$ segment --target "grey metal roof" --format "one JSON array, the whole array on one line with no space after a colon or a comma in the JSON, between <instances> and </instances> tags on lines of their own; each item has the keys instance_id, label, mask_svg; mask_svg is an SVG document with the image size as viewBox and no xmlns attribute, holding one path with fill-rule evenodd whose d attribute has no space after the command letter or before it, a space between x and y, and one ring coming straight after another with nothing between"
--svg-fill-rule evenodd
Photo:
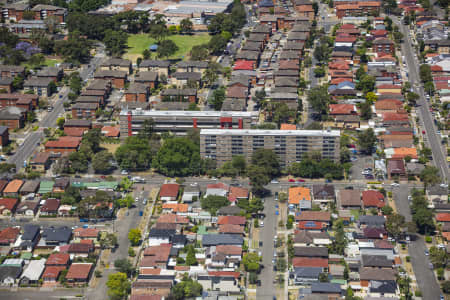
<instances>
[{"instance_id":1,"label":"grey metal roof","mask_svg":"<svg viewBox=\"0 0 450 300\"><path fill-rule=\"evenodd\" d=\"M170 66L170 61L160 60L144 60L140 63L139 67L162 67L166 68Z\"/></svg>"},{"instance_id":2,"label":"grey metal roof","mask_svg":"<svg viewBox=\"0 0 450 300\"><path fill-rule=\"evenodd\" d=\"M0 281L4 281L6 278L11 277L15 279L17 279L21 273L22 271L22 267L20 266L16 266L0 265Z\"/></svg>"},{"instance_id":3,"label":"grey metal roof","mask_svg":"<svg viewBox=\"0 0 450 300\"><path fill-rule=\"evenodd\" d=\"M46 241L68 242L69 242L70 239L72 235L72 229L68 227L64 226L65 227L49 227L44 229L42 233L42 237L44 237Z\"/></svg>"},{"instance_id":4,"label":"grey metal roof","mask_svg":"<svg viewBox=\"0 0 450 300\"><path fill-rule=\"evenodd\" d=\"M390 260L386 258L388 257L381 255L362 255L362 263L364 267L392 267L393 262Z\"/></svg>"},{"instance_id":5,"label":"grey metal roof","mask_svg":"<svg viewBox=\"0 0 450 300\"><path fill-rule=\"evenodd\" d=\"M205 247L209 246L222 245L242 245L243 243L243 237L238 235L230 234L211 234L207 235L203 235L202 238L202 245Z\"/></svg>"},{"instance_id":6,"label":"grey metal roof","mask_svg":"<svg viewBox=\"0 0 450 300\"><path fill-rule=\"evenodd\" d=\"M295 274L295 276L303 278L318 278L321 272L322 274L323 270L324 269L317 267L295 267L293 272L291 273Z\"/></svg>"},{"instance_id":7,"label":"grey metal roof","mask_svg":"<svg viewBox=\"0 0 450 300\"><path fill-rule=\"evenodd\" d=\"M359 221L360 224L373 225L381 225L385 224L385 220L384 216L372 216L366 215L364 216L360 216Z\"/></svg>"},{"instance_id":8,"label":"grey metal roof","mask_svg":"<svg viewBox=\"0 0 450 300\"><path fill-rule=\"evenodd\" d=\"M311 289L312 293L339 293L343 292L341 290L340 284L336 283L321 282L311 283Z\"/></svg>"},{"instance_id":9,"label":"grey metal roof","mask_svg":"<svg viewBox=\"0 0 450 300\"><path fill-rule=\"evenodd\" d=\"M22 240L32 240L36 237L40 230L40 228L38 225L26 224L24 227L24 231L21 237Z\"/></svg>"},{"instance_id":10,"label":"grey metal roof","mask_svg":"<svg viewBox=\"0 0 450 300\"><path fill-rule=\"evenodd\" d=\"M324 247L294 247L294 256L299 257L328 257L328 248Z\"/></svg>"},{"instance_id":11,"label":"grey metal roof","mask_svg":"<svg viewBox=\"0 0 450 300\"><path fill-rule=\"evenodd\" d=\"M182 68L196 67L197 68L207 68L208 66L208 62L204 61L182 61L177 64L177 67Z\"/></svg>"},{"instance_id":12,"label":"grey metal roof","mask_svg":"<svg viewBox=\"0 0 450 300\"><path fill-rule=\"evenodd\" d=\"M48 87L49 83L53 81L51 78L41 77L34 77L27 79L24 83L24 87L36 87L34 86L41 87Z\"/></svg>"}]
</instances>

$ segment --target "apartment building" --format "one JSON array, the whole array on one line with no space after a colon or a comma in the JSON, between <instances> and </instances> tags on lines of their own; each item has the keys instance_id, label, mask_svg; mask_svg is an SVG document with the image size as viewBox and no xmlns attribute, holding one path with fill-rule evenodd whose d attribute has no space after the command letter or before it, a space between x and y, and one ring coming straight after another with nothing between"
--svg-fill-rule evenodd
<instances>
[{"instance_id":1,"label":"apartment building","mask_svg":"<svg viewBox=\"0 0 450 300\"><path fill-rule=\"evenodd\" d=\"M216 160L219 167L236 155L242 155L250 162L253 152L260 148L269 149L273 150L279 157L279 161L282 166L287 166L294 162L299 162L306 153L316 152L320 152L323 158L328 158L338 162L340 155L340 131L336 130L253 130L237 129L233 130L219 129L202 129L200 132L200 153L203 158L210 158Z\"/></svg>"},{"instance_id":2,"label":"apartment building","mask_svg":"<svg viewBox=\"0 0 450 300\"><path fill-rule=\"evenodd\" d=\"M125 137L137 134L141 128L145 120L153 120L154 124L154 130L157 132L171 132L180 135L184 135L186 131L193 128L206 129L250 129L252 124L256 124L258 117L258 112L224 111L156 111L137 109L131 110L123 109L120 114L120 136Z\"/></svg>"}]
</instances>

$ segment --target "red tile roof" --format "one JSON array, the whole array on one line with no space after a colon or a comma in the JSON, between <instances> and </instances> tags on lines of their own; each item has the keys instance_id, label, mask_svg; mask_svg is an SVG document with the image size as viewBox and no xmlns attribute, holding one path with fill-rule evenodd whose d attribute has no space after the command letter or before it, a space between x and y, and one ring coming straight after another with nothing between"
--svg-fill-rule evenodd
<instances>
[{"instance_id":1,"label":"red tile roof","mask_svg":"<svg viewBox=\"0 0 450 300\"><path fill-rule=\"evenodd\" d=\"M14 211L19 201L18 199L14 198L3 198L1 199L0 200L0 211L4 211L2 210L7 209L10 211Z\"/></svg>"},{"instance_id":2,"label":"red tile roof","mask_svg":"<svg viewBox=\"0 0 450 300\"><path fill-rule=\"evenodd\" d=\"M219 253L226 255L241 255L242 253L242 247L238 246L230 245L220 245L216 246L216 252Z\"/></svg>"},{"instance_id":3,"label":"red tile roof","mask_svg":"<svg viewBox=\"0 0 450 300\"><path fill-rule=\"evenodd\" d=\"M102 134L103 134L107 137L119 137L120 133L120 128L117 126L104 126L101 130Z\"/></svg>"},{"instance_id":4,"label":"red tile roof","mask_svg":"<svg viewBox=\"0 0 450 300\"><path fill-rule=\"evenodd\" d=\"M47 279L52 279L56 280L61 272L67 268L64 266L47 266L44 271L42 278Z\"/></svg>"},{"instance_id":5,"label":"red tile roof","mask_svg":"<svg viewBox=\"0 0 450 300\"><path fill-rule=\"evenodd\" d=\"M160 193L160 197L177 197L177 196L179 192L179 184L164 184L161 186Z\"/></svg>"},{"instance_id":6,"label":"red tile roof","mask_svg":"<svg viewBox=\"0 0 450 300\"><path fill-rule=\"evenodd\" d=\"M294 257L292 261L292 265L295 267L315 267L328 268L328 259L322 258L308 258L298 257Z\"/></svg>"},{"instance_id":7,"label":"red tile roof","mask_svg":"<svg viewBox=\"0 0 450 300\"><path fill-rule=\"evenodd\" d=\"M161 273L161 269L159 268L148 268L144 267L139 270L139 274L144 275L159 275ZM140 266L142 267L142 261ZM144 256L143 260L146 259ZM150 258L149 256L148 258Z\"/></svg>"},{"instance_id":8,"label":"red tile roof","mask_svg":"<svg viewBox=\"0 0 450 300\"><path fill-rule=\"evenodd\" d=\"M234 202L238 200L239 199L248 199L249 193L247 189L239 187L232 186L230 189L229 193L228 198L229 201Z\"/></svg>"},{"instance_id":9,"label":"red tile roof","mask_svg":"<svg viewBox=\"0 0 450 300\"><path fill-rule=\"evenodd\" d=\"M354 43L356 41L356 37L352 36L354 37L348 36L350 37L342 36L337 36L335 40L335 42L348 43Z\"/></svg>"},{"instance_id":10,"label":"red tile roof","mask_svg":"<svg viewBox=\"0 0 450 300\"><path fill-rule=\"evenodd\" d=\"M373 190L369 190L367 191L363 191L362 194L362 200L365 208L366 207L375 207L380 208L385 206L387 204L384 202L384 198L383 194L378 191Z\"/></svg>"},{"instance_id":11,"label":"red tile roof","mask_svg":"<svg viewBox=\"0 0 450 300\"><path fill-rule=\"evenodd\" d=\"M183 224L187 224L189 223L189 219L187 217L183 216L179 216L175 214L165 214L163 215L162 215L158 218L157 223L170 223Z\"/></svg>"},{"instance_id":12,"label":"red tile roof","mask_svg":"<svg viewBox=\"0 0 450 300\"><path fill-rule=\"evenodd\" d=\"M67 253L51 253L46 262L46 265L66 265L68 264L70 259L70 255Z\"/></svg>"},{"instance_id":13,"label":"red tile roof","mask_svg":"<svg viewBox=\"0 0 450 300\"><path fill-rule=\"evenodd\" d=\"M209 276L220 277L232 277L236 278L236 279L240 277L240 272L222 271L209 271L208 274Z\"/></svg>"},{"instance_id":14,"label":"red tile roof","mask_svg":"<svg viewBox=\"0 0 450 300\"><path fill-rule=\"evenodd\" d=\"M233 68L235 70L254 70L254 62L252 61L241 60L237 60Z\"/></svg>"},{"instance_id":15,"label":"red tile roof","mask_svg":"<svg viewBox=\"0 0 450 300\"><path fill-rule=\"evenodd\" d=\"M45 200L45 204L41 206L41 212L52 212L57 211L60 205L60 201L61 200L52 198L53 199L49 199Z\"/></svg>"},{"instance_id":16,"label":"red tile roof","mask_svg":"<svg viewBox=\"0 0 450 300\"><path fill-rule=\"evenodd\" d=\"M438 213L436 216L436 221L441 222L450 222L450 213Z\"/></svg>"},{"instance_id":17,"label":"red tile roof","mask_svg":"<svg viewBox=\"0 0 450 300\"><path fill-rule=\"evenodd\" d=\"M79 279L84 280L88 279L92 267L92 263L73 263L70 267L66 276L66 279Z\"/></svg>"},{"instance_id":18,"label":"red tile roof","mask_svg":"<svg viewBox=\"0 0 450 300\"><path fill-rule=\"evenodd\" d=\"M383 121L408 121L408 114L406 113L392 113L388 112L383 114Z\"/></svg>"},{"instance_id":19,"label":"red tile roof","mask_svg":"<svg viewBox=\"0 0 450 300\"><path fill-rule=\"evenodd\" d=\"M92 245L83 243L73 243L69 245L68 252L71 253L89 253L92 249L93 248Z\"/></svg>"},{"instance_id":20,"label":"red tile roof","mask_svg":"<svg viewBox=\"0 0 450 300\"><path fill-rule=\"evenodd\" d=\"M371 34L378 37L381 36L386 37L388 33L387 30L374 30L370 31Z\"/></svg>"},{"instance_id":21,"label":"red tile roof","mask_svg":"<svg viewBox=\"0 0 450 300\"><path fill-rule=\"evenodd\" d=\"M348 23L346 24L342 24L340 27L340 29L356 29L356 26L353 24Z\"/></svg>"},{"instance_id":22,"label":"red tile roof","mask_svg":"<svg viewBox=\"0 0 450 300\"><path fill-rule=\"evenodd\" d=\"M17 179L13 179L15 180L10 181L6 186L3 191L3 193L17 193L21 187L23 185L24 181Z\"/></svg>"},{"instance_id":23,"label":"red tile roof","mask_svg":"<svg viewBox=\"0 0 450 300\"><path fill-rule=\"evenodd\" d=\"M81 137L64 136L55 141L49 141L45 144L45 148L47 149L52 148L66 148L73 149L78 148L81 143Z\"/></svg>"},{"instance_id":24,"label":"red tile roof","mask_svg":"<svg viewBox=\"0 0 450 300\"><path fill-rule=\"evenodd\" d=\"M353 104L330 104L329 107L331 116L332 115L345 115L354 114L358 111L356 111L356 106Z\"/></svg>"},{"instance_id":25,"label":"red tile roof","mask_svg":"<svg viewBox=\"0 0 450 300\"><path fill-rule=\"evenodd\" d=\"M74 231L74 235L81 238L94 238L98 237L100 230L99 230L95 228L76 228Z\"/></svg>"},{"instance_id":26,"label":"red tile roof","mask_svg":"<svg viewBox=\"0 0 450 300\"><path fill-rule=\"evenodd\" d=\"M65 127L64 129L64 133L68 136L77 137L81 137L87 130L82 128L70 127Z\"/></svg>"},{"instance_id":27,"label":"red tile roof","mask_svg":"<svg viewBox=\"0 0 450 300\"><path fill-rule=\"evenodd\" d=\"M223 183L219 182L219 183L212 184L208 184L207 187L207 189L222 189L228 191L229 191L229 186Z\"/></svg>"},{"instance_id":28,"label":"red tile roof","mask_svg":"<svg viewBox=\"0 0 450 300\"><path fill-rule=\"evenodd\" d=\"M402 101L395 99L382 99L384 100L379 100L375 102L375 108L378 110L397 110L402 107L403 103Z\"/></svg>"},{"instance_id":29,"label":"red tile roof","mask_svg":"<svg viewBox=\"0 0 450 300\"><path fill-rule=\"evenodd\" d=\"M224 225L219 225L219 233L223 233L240 234L244 234L244 227L240 225L228 224L222 224Z\"/></svg>"},{"instance_id":30,"label":"red tile roof","mask_svg":"<svg viewBox=\"0 0 450 300\"><path fill-rule=\"evenodd\" d=\"M331 220L331 216L330 212L322 211L303 211L298 215L296 215L295 219L299 221L315 221L328 222Z\"/></svg>"},{"instance_id":31,"label":"red tile roof","mask_svg":"<svg viewBox=\"0 0 450 300\"><path fill-rule=\"evenodd\" d=\"M399 89L403 88L399 85L385 84L377 86L377 89Z\"/></svg>"},{"instance_id":32,"label":"red tile roof","mask_svg":"<svg viewBox=\"0 0 450 300\"><path fill-rule=\"evenodd\" d=\"M144 256L149 256L154 257L157 262L167 262L169 258L170 253L172 246L172 244L162 244L158 246L152 246L145 248L144 252Z\"/></svg>"},{"instance_id":33,"label":"red tile roof","mask_svg":"<svg viewBox=\"0 0 450 300\"><path fill-rule=\"evenodd\" d=\"M244 226L246 223L246 218L242 216L219 216L217 224L219 225L228 224L240 225Z\"/></svg>"},{"instance_id":34,"label":"red tile roof","mask_svg":"<svg viewBox=\"0 0 450 300\"><path fill-rule=\"evenodd\" d=\"M9 243L13 243L17 238L20 233L20 228L16 227L9 227L0 231L0 243L5 243L3 244Z\"/></svg>"},{"instance_id":35,"label":"red tile roof","mask_svg":"<svg viewBox=\"0 0 450 300\"><path fill-rule=\"evenodd\" d=\"M430 68L432 72L435 71L433 72L438 72L443 71L443 68L441 66L437 65L432 65Z\"/></svg>"},{"instance_id":36,"label":"red tile roof","mask_svg":"<svg viewBox=\"0 0 450 300\"><path fill-rule=\"evenodd\" d=\"M330 83L333 85L337 85L342 82L353 82L353 79L345 78L333 78Z\"/></svg>"}]
</instances>

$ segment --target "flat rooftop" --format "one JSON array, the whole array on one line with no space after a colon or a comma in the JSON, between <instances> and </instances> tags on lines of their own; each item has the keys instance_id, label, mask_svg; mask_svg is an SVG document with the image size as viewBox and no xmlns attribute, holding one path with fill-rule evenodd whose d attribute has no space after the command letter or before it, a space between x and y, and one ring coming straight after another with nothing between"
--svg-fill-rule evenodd
<instances>
[{"instance_id":1,"label":"flat rooftop","mask_svg":"<svg viewBox=\"0 0 450 300\"><path fill-rule=\"evenodd\" d=\"M156 12L170 14L183 14L204 13L202 12L215 14L225 11L228 7L234 1L230 0L223 0L219 2L203 1L179 1L181 2L161 1L156 2L143 6L144 5L139 6L145 9L151 8L151 10Z\"/></svg>"},{"instance_id":2,"label":"flat rooftop","mask_svg":"<svg viewBox=\"0 0 450 300\"><path fill-rule=\"evenodd\" d=\"M334 137L340 137L340 130L262 130L254 129L256 130L236 129L200 129L200 135L217 135L226 136L230 135L235 136L311 136Z\"/></svg>"},{"instance_id":3,"label":"flat rooftop","mask_svg":"<svg viewBox=\"0 0 450 300\"><path fill-rule=\"evenodd\" d=\"M167 111L145 110L141 110L137 109L135 110L131 110L123 109L120 114L122 116L128 115L128 112L131 112L132 116L140 116L161 117L165 117L169 116L176 117L256 117L258 116L258 112L252 112L230 111L181 111L183 110L177 111L178 110L172 111Z\"/></svg>"}]
</instances>

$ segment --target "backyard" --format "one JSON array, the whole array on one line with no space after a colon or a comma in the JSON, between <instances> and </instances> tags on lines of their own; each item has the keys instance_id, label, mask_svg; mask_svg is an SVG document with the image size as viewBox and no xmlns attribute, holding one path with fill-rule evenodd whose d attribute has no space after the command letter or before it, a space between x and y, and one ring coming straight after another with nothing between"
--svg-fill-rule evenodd
<instances>
[{"instance_id":1,"label":"backyard","mask_svg":"<svg viewBox=\"0 0 450 300\"><path fill-rule=\"evenodd\" d=\"M211 37L207 34L200 34L198 35L172 35L167 38L174 41L179 48L179 50L172 56L169 58L181 58L185 59L192 47L201 44L208 43ZM129 36L128 41L128 51L123 57L127 59L131 59L134 63L138 57L142 55L142 52L150 46L156 43L154 39L149 37L148 34L135 34Z\"/></svg>"}]
</instances>

